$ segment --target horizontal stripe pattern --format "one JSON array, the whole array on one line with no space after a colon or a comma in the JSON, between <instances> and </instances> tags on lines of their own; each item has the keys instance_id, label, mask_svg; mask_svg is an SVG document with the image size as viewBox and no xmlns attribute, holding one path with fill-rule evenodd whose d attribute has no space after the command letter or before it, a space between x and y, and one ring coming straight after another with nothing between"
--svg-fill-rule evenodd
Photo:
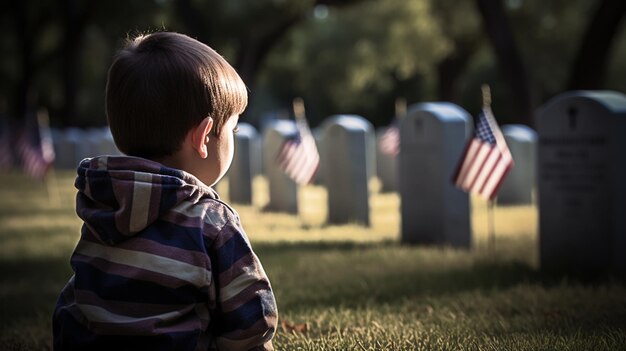
<instances>
[{"instance_id":1,"label":"horizontal stripe pattern","mask_svg":"<svg viewBox=\"0 0 626 351\"><path fill-rule=\"evenodd\" d=\"M236 212L220 200L216 193L189 174L140 158L111 156L84 160L79 167L75 184L79 192L77 198L77 212L84 223L79 241L70 261L74 274L57 300L53 321L54 346L60 349L102 349L127 348L140 339L143 343L138 349L167 350L186 350L205 349L216 341L225 349L272 349L271 340L276 329L277 310L270 283L244 232Z\"/></svg>"},{"instance_id":2,"label":"horizontal stripe pattern","mask_svg":"<svg viewBox=\"0 0 626 351\"><path fill-rule=\"evenodd\" d=\"M380 137L378 146L381 153L390 157L395 158L399 154L400 150L400 132L398 126L399 122L396 118L394 121L389 127L387 127L384 131Z\"/></svg>"},{"instance_id":3,"label":"horizontal stripe pattern","mask_svg":"<svg viewBox=\"0 0 626 351\"><path fill-rule=\"evenodd\" d=\"M206 269L165 257L135 250L128 250L100 244L84 241L80 241L76 247L75 252L84 256L100 258L108 262L127 265L128 266L159 273L170 276L175 276L182 280L186 281L197 287L208 285L208 273Z\"/></svg>"},{"instance_id":4,"label":"horizontal stripe pattern","mask_svg":"<svg viewBox=\"0 0 626 351\"><path fill-rule=\"evenodd\" d=\"M138 318L153 315L165 314L172 311L183 311L188 312L195 309L201 319L209 321L208 311L206 305L201 303L197 304L160 304L141 302L133 302L121 301L105 300L93 292L88 290L75 289L73 293L83 304L88 305L100 306L106 303L108 312L119 314L124 314L128 317L133 318Z\"/></svg>"},{"instance_id":5,"label":"horizontal stripe pattern","mask_svg":"<svg viewBox=\"0 0 626 351\"><path fill-rule=\"evenodd\" d=\"M55 158L55 154L50 129L48 123L47 112L41 112L36 115L28 114L15 142L9 145L8 141L1 143L12 147L21 161L24 173L28 176L38 179L44 179L51 168ZM2 152L12 155L11 149L3 149ZM12 163L12 157L4 161Z\"/></svg>"},{"instance_id":6,"label":"horizontal stripe pattern","mask_svg":"<svg viewBox=\"0 0 626 351\"><path fill-rule=\"evenodd\" d=\"M484 108L479 116L474 138L470 140L462 157L453 180L456 186L465 191L476 194L488 200L492 200L496 196L498 188L506 175L513 165L513 159L504 139L492 115L490 108Z\"/></svg>"},{"instance_id":7,"label":"horizontal stripe pattern","mask_svg":"<svg viewBox=\"0 0 626 351\"><path fill-rule=\"evenodd\" d=\"M202 289L183 284L182 280L155 272L142 270L127 266L112 264L99 259L86 259L79 262L79 256L72 261L72 266L75 271L74 288L93 291L106 300L123 301L137 303L153 303L184 304L192 302L202 301L208 288Z\"/></svg>"},{"instance_id":8,"label":"horizontal stripe pattern","mask_svg":"<svg viewBox=\"0 0 626 351\"><path fill-rule=\"evenodd\" d=\"M315 140L304 117L298 117L296 120L296 130L295 134L286 138L280 148L276 157L276 162L280 169L295 182L300 185L306 185L313 181L319 166L320 159Z\"/></svg>"}]
</instances>

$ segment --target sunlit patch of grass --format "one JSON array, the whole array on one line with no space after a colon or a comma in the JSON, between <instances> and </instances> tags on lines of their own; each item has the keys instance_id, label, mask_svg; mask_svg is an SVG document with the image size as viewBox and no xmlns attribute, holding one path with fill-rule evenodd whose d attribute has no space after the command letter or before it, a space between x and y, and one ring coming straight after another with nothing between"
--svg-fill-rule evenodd
<instances>
[{"instance_id":1,"label":"sunlit patch of grass","mask_svg":"<svg viewBox=\"0 0 626 351\"><path fill-rule=\"evenodd\" d=\"M326 225L327 209L327 192L323 186L311 185L299 188L298 197L300 212L298 216L279 213L266 212L262 210L269 200L267 180L262 177L256 177L254 181L254 189L253 206L232 204L240 214L245 229L253 242L307 242L324 241L341 242L345 241L364 242L377 242L398 241L400 237L400 196L396 193L382 193L376 192L380 187L374 179L370 185L370 209L371 227L353 224ZM537 211L535 206L496 206L493 213L495 240L492 241L489 232L489 218L487 202L477 197L473 197L471 209L472 250L475 255L493 259L503 258L520 260L538 268L537 239ZM219 183L218 191L228 200L228 178Z\"/></svg>"},{"instance_id":2,"label":"sunlit patch of grass","mask_svg":"<svg viewBox=\"0 0 626 351\"><path fill-rule=\"evenodd\" d=\"M478 197L472 197L471 208L472 217L473 247L476 252L496 258L504 258L521 260L530 264L537 269L539 265L538 244L538 212L536 206L532 205L508 206L495 206L491 215L489 213L488 202ZM492 238L488 228L492 225L495 234Z\"/></svg>"},{"instance_id":3,"label":"sunlit patch of grass","mask_svg":"<svg viewBox=\"0 0 626 351\"><path fill-rule=\"evenodd\" d=\"M376 241L395 240L399 237L399 200L397 194L384 194L372 196L371 203L371 228L355 224L337 225L326 225L327 211L327 193L324 187L317 185L312 185L300 187L298 193L299 214L295 216L290 214L263 211L263 209L269 201L267 180L262 177L256 177L254 181L254 190L253 205L231 204L239 213L247 233L253 242L259 242L338 241L372 242ZM218 186L217 191L228 201L228 179L224 179Z\"/></svg>"}]
</instances>

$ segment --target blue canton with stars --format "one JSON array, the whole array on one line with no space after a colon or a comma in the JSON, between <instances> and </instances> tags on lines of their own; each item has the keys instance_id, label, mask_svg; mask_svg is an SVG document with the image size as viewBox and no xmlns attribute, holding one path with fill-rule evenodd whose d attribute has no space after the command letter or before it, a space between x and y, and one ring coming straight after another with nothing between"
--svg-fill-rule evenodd
<instances>
[{"instance_id":1,"label":"blue canton with stars","mask_svg":"<svg viewBox=\"0 0 626 351\"><path fill-rule=\"evenodd\" d=\"M496 140L487 120L487 118L484 112L481 112L479 116L478 121L476 128L476 137L482 141L494 145L496 144Z\"/></svg>"}]
</instances>

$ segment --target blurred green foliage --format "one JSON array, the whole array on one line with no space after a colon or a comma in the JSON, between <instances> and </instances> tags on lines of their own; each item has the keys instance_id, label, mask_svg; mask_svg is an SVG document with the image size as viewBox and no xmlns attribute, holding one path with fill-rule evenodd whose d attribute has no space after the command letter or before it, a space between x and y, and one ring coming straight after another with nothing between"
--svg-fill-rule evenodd
<instances>
[{"instance_id":1,"label":"blurred green foliage","mask_svg":"<svg viewBox=\"0 0 626 351\"><path fill-rule=\"evenodd\" d=\"M287 99L295 94L303 96L314 116L313 121L335 113L356 113L378 122L388 121L393 115L394 95L405 95L415 101L425 98L433 98L430 86L435 83L430 73L433 67L450 49L450 42L443 34L436 18L432 16L429 3L424 1L389 0L378 2L365 2L337 11L330 11L325 18L311 17L294 29L282 44L270 56L263 74L263 88L276 93L280 97ZM389 111L386 115L380 115L383 110ZM403 84L409 89L401 89Z\"/></svg>"},{"instance_id":2,"label":"blurred green foliage","mask_svg":"<svg viewBox=\"0 0 626 351\"><path fill-rule=\"evenodd\" d=\"M251 102L245 118L254 124L268 111L289 111L291 99L298 96L304 97L310 122L315 125L330 114L358 113L378 125L388 124L394 114L394 99L404 97L409 103L443 100L455 102L475 114L480 106L480 84L491 83L494 99L494 110L501 123L517 122L512 95L485 33L475 1L429 0L254 0L144 0L120 2L76 0L8 0L3 2L0 17L0 51L0 110L18 120L34 104L48 108L53 126L94 126L107 124L104 114L104 91L107 68L115 51L128 36L147 31L168 30L186 33L214 47L236 67L250 88ZM527 68L534 108L566 89L574 59L588 25L600 0L508 0L503 2L523 61ZM623 24L615 35L606 77L601 88L626 91L626 31Z\"/></svg>"}]
</instances>

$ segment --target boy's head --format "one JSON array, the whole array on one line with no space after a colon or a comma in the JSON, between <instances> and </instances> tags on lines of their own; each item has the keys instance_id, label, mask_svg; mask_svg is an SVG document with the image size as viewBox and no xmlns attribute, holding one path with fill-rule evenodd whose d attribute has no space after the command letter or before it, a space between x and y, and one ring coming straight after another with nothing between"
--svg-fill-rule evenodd
<instances>
[{"instance_id":1,"label":"boy's head","mask_svg":"<svg viewBox=\"0 0 626 351\"><path fill-rule=\"evenodd\" d=\"M169 32L158 32L152 34L142 35L128 41L127 45L116 55L109 70L106 91L106 110L108 122L117 147L125 154L156 160L171 156L178 152L191 131L196 128L209 116L212 121L211 134L218 138L230 117L242 113L247 104L247 89L235 70L217 53L206 45L185 35Z\"/></svg>"}]
</instances>

